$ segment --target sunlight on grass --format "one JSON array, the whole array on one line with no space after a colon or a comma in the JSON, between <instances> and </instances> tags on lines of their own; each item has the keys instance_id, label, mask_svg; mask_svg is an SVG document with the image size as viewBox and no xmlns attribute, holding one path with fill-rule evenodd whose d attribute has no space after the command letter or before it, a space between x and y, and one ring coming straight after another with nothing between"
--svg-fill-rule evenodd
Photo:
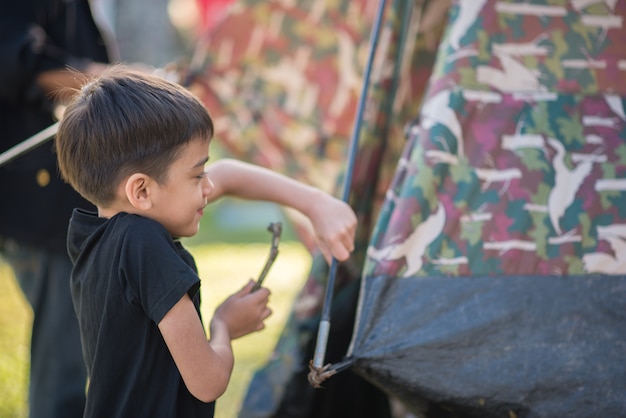
<instances>
[{"instance_id":1,"label":"sunlight on grass","mask_svg":"<svg viewBox=\"0 0 626 418\"><path fill-rule=\"evenodd\" d=\"M27 395L30 336L30 329L32 321L32 311L23 296L9 266L0 260L0 408L0 416L4 418L22 418L27 416Z\"/></svg>"},{"instance_id":2,"label":"sunlight on grass","mask_svg":"<svg viewBox=\"0 0 626 418\"><path fill-rule=\"evenodd\" d=\"M284 242L280 244L278 256L264 283L272 292L270 304L274 314L266 321L266 330L236 340L233 344L236 360L231 383L226 393L218 400L216 418L231 418L236 417L247 386L255 369L264 364L273 349L290 311L293 300L306 279L311 263L311 256L301 244L294 242ZM0 418L25 418L27 414L27 396L30 329L32 322L32 312L20 291L8 266L0 260ZM202 312L204 320L207 325L215 308L221 301L244 286L249 278L257 279L269 253L270 244L229 245L225 244L207 244L188 247L195 257L201 279Z\"/></svg>"}]
</instances>

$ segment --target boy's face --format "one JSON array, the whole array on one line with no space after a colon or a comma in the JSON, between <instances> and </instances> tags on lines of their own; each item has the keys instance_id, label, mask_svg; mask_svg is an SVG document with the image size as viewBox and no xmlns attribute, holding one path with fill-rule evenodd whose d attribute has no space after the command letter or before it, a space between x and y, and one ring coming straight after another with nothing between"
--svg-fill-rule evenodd
<instances>
[{"instance_id":1,"label":"boy's face","mask_svg":"<svg viewBox=\"0 0 626 418\"><path fill-rule=\"evenodd\" d=\"M195 138L181 148L179 157L172 163L168 170L166 183L157 186L154 190L152 196L153 205L148 216L162 224L173 237L189 237L198 233L200 220L209 195L213 190L213 184L205 173L205 165L208 161L208 150L209 142Z\"/></svg>"}]
</instances>

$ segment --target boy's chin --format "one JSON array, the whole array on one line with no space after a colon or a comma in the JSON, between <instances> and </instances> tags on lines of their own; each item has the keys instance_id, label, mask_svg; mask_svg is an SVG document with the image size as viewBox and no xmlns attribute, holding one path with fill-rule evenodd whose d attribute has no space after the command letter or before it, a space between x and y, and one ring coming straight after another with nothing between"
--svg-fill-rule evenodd
<instances>
[{"instance_id":1,"label":"boy's chin","mask_svg":"<svg viewBox=\"0 0 626 418\"><path fill-rule=\"evenodd\" d=\"M174 234L170 234L173 236L177 238L190 238L196 235L199 231L199 225L195 228L191 228L187 230L182 231L176 231L179 233Z\"/></svg>"}]
</instances>

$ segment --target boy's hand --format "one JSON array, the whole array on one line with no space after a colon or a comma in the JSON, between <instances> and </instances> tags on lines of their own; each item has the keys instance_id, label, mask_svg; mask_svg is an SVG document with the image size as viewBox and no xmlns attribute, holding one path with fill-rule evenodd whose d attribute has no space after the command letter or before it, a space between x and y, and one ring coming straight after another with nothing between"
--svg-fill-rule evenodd
<instances>
[{"instance_id":1,"label":"boy's hand","mask_svg":"<svg viewBox=\"0 0 626 418\"><path fill-rule=\"evenodd\" d=\"M328 263L330 263L333 256L339 261L343 261L347 260L354 249L355 234L357 223L357 219L355 213L349 205L341 200L326 194L321 194L323 196L313 202L309 211L308 216L312 223L318 243L319 247Z\"/></svg>"},{"instance_id":2,"label":"boy's hand","mask_svg":"<svg viewBox=\"0 0 626 418\"><path fill-rule=\"evenodd\" d=\"M272 314L271 310L267 306L269 298L270 292L267 288L260 287L257 291L252 292L255 282L250 280L242 289L229 297L217 307L211 323L211 327L217 326L216 322L222 323L226 328L231 339L235 339L253 332L261 330L265 327L264 320Z\"/></svg>"}]
</instances>

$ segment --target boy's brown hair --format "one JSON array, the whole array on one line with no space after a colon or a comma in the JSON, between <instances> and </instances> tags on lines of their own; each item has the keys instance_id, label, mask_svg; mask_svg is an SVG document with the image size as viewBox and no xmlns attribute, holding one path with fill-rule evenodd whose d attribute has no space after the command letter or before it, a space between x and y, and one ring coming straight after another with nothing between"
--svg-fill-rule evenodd
<instances>
[{"instance_id":1,"label":"boy's brown hair","mask_svg":"<svg viewBox=\"0 0 626 418\"><path fill-rule=\"evenodd\" d=\"M160 183L165 182L168 168L177 156L181 146L193 139L200 138L209 141L213 134L213 123L204 105L191 93L183 87L157 76L135 71L122 66L113 66L99 77L86 83L75 96L65 112L56 137L55 144L61 175L86 199L99 206L107 206L114 198L116 189L122 180L133 173L140 172L150 176Z\"/></svg>"}]
</instances>

